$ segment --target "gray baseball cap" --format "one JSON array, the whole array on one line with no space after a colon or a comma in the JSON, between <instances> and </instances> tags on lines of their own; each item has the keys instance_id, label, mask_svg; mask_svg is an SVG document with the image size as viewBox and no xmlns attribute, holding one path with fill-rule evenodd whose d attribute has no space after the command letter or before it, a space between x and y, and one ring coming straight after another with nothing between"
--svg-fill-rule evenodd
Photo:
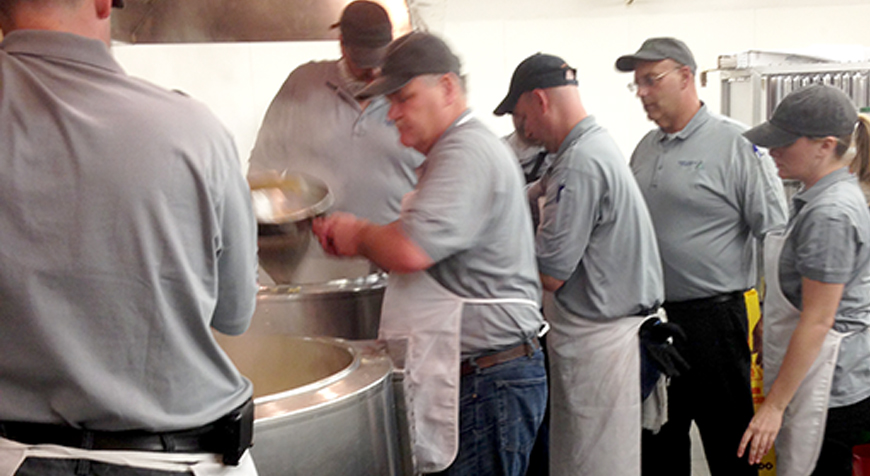
<instances>
[{"instance_id":1,"label":"gray baseball cap","mask_svg":"<svg viewBox=\"0 0 870 476\"><path fill-rule=\"evenodd\" d=\"M818 138L831 136L836 137L843 137L852 133L858 120L858 111L851 99L841 90L832 86L818 84L814 84L791 93L782 100L775 110L770 120L743 133L746 138L755 144L767 148L785 147L792 144L800 137Z\"/></svg>"},{"instance_id":2,"label":"gray baseball cap","mask_svg":"<svg viewBox=\"0 0 870 476\"><path fill-rule=\"evenodd\" d=\"M637 52L632 55L625 55L618 58L615 64L616 68L620 71L627 72L634 71L638 62L651 62L669 59L673 60L682 65L688 66L693 74L696 72L697 67L693 55L685 43L677 39L669 37L648 38L641 46Z\"/></svg>"},{"instance_id":3,"label":"gray baseball cap","mask_svg":"<svg viewBox=\"0 0 870 476\"><path fill-rule=\"evenodd\" d=\"M364 99L371 97L392 93L400 89L414 78L421 75L454 73L460 75L461 63L443 40L433 34L422 32L411 32L397 39L389 45L381 71L381 75L357 94L357 98Z\"/></svg>"}]
</instances>

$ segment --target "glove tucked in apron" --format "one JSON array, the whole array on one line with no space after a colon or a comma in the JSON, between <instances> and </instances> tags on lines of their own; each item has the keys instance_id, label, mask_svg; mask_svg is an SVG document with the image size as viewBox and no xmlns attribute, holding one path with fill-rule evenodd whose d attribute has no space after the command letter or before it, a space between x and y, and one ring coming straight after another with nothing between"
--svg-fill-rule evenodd
<instances>
[{"instance_id":1,"label":"glove tucked in apron","mask_svg":"<svg viewBox=\"0 0 870 476\"><path fill-rule=\"evenodd\" d=\"M429 473L444 470L454 461L458 452L459 430L458 424L460 377L460 338L461 320L464 304L523 304L538 308L537 302L524 299L471 299L458 296L443 287L425 271L406 274L391 273L384 296L379 334L380 339L408 338L408 348L405 383L412 424L413 450L417 472Z\"/></svg>"},{"instance_id":2,"label":"glove tucked in apron","mask_svg":"<svg viewBox=\"0 0 870 476\"><path fill-rule=\"evenodd\" d=\"M545 307L545 315L551 325L548 343L550 366L552 417L550 421L550 475L627 476L640 475L641 405L640 386L640 355L638 331L643 322L660 315L628 317L605 321L594 321L571 314L555 300Z\"/></svg>"},{"instance_id":3,"label":"glove tucked in apron","mask_svg":"<svg viewBox=\"0 0 870 476\"><path fill-rule=\"evenodd\" d=\"M778 476L805 476L811 474L815 466L821 450L833 377L840 343L846 334L830 329L819 354L785 410L780 431L775 442L777 460L776 471ZM763 316L764 334L764 351L763 358L765 395L769 391L780 370L790 339L799 321L800 311L792 305L782 293L779 280L779 262L780 254L788 233L772 232L766 236L764 244L765 274L767 285Z\"/></svg>"},{"instance_id":4,"label":"glove tucked in apron","mask_svg":"<svg viewBox=\"0 0 870 476\"><path fill-rule=\"evenodd\" d=\"M257 471L248 450L243 454L238 466L223 465L222 455L207 453L176 453L133 451L88 450L47 444L27 445L0 437L0 476L13 476L26 458L82 459L96 462L147 469L177 472L190 472L195 476L257 476Z\"/></svg>"}]
</instances>

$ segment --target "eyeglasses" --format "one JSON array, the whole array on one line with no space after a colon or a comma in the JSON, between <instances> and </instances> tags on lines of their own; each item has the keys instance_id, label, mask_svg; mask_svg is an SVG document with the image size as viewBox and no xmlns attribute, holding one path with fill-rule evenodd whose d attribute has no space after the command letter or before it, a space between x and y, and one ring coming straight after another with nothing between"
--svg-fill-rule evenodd
<instances>
[{"instance_id":1,"label":"eyeglasses","mask_svg":"<svg viewBox=\"0 0 870 476\"><path fill-rule=\"evenodd\" d=\"M632 82L627 85L630 92L635 93L642 88L650 88L654 86L665 77L669 74L682 68L682 66L680 66L659 74L655 76L646 76L640 79L640 83L636 82Z\"/></svg>"}]
</instances>

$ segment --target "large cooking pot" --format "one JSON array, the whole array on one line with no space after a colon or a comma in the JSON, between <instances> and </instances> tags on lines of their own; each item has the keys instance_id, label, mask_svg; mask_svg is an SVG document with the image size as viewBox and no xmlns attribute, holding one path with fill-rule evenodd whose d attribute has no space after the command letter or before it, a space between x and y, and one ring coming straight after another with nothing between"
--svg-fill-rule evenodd
<instances>
[{"instance_id":1,"label":"large cooking pot","mask_svg":"<svg viewBox=\"0 0 870 476\"><path fill-rule=\"evenodd\" d=\"M391 351L400 367L403 349L400 344L371 341L349 342L331 338L306 338L277 334L230 337L216 334L218 341L242 373L253 382L255 411L253 458L261 476L294 475L340 476L361 475L385 476L408 474L411 467L407 427L401 390L401 371L394 367Z\"/></svg>"},{"instance_id":2,"label":"large cooking pot","mask_svg":"<svg viewBox=\"0 0 870 476\"><path fill-rule=\"evenodd\" d=\"M289 334L301 336L330 336L356 340L377 339L380 314L387 278L384 273L374 273L356 278L345 278L310 284L267 286L261 287L257 297L257 304L248 334Z\"/></svg>"}]
</instances>

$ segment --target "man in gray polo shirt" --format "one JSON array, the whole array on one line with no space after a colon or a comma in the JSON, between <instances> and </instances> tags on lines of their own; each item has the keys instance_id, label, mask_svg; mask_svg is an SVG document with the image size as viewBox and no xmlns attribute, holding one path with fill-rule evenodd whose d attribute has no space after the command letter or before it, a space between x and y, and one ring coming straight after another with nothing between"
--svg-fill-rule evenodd
<instances>
[{"instance_id":1,"label":"man in gray polo shirt","mask_svg":"<svg viewBox=\"0 0 870 476\"><path fill-rule=\"evenodd\" d=\"M5 36L0 46L0 350L0 475L39 476L88 474L149 475L217 474L243 476L257 475L247 450L253 425L252 387L217 345L212 330L239 335L249 326L256 299L256 234L250 194L231 135L201 103L126 75L109 50L111 6L119 0L0 0L0 26Z\"/></svg>"},{"instance_id":2,"label":"man in gray polo shirt","mask_svg":"<svg viewBox=\"0 0 870 476\"><path fill-rule=\"evenodd\" d=\"M551 373L550 472L555 475L640 475L640 444L641 427L638 329L648 316L655 315L664 298L662 271L652 223L641 194L627 164L607 132L585 110L577 88L576 71L558 57L538 53L521 62L515 70L507 96L494 112L498 114L510 113L532 141L542 142L555 159L541 179L546 197L536 238L537 260L544 288L555 293L556 308L547 317L553 328L547 339Z\"/></svg>"},{"instance_id":3,"label":"man in gray polo shirt","mask_svg":"<svg viewBox=\"0 0 870 476\"><path fill-rule=\"evenodd\" d=\"M522 189L523 177L507 146L474 117L468 107L459 61L442 40L427 33L410 33L391 44L381 76L363 94L387 94L391 104L389 117L396 122L402 142L427 155L416 190L404 199L400 219L384 227L343 213L316 221L313 228L325 249L343 256L363 255L391 272L383 304L380 338L409 338L410 355L407 364L415 422L415 453L420 473L524 475L538 426L543 416L547 392L543 356L535 335L542 324L530 215Z\"/></svg>"},{"instance_id":4,"label":"man in gray polo shirt","mask_svg":"<svg viewBox=\"0 0 870 476\"><path fill-rule=\"evenodd\" d=\"M648 117L660 127L646 135L635 149L630 164L652 215L663 263L666 301L664 305L670 321L681 326L689 338L676 346L692 368L688 374L673 380L669 389L669 421L656 436L645 432L643 446L644 473L690 475L691 468L689 429L693 419L701 432L707 460L713 475L755 475L757 470L747 464L746 458L738 459L735 450L753 413L746 302L744 293L756 283L755 239L786 224L786 204L771 158L757 149L740 134L746 127L710 112L699 99L695 86L696 63L685 43L672 38L650 38L634 54L620 57L615 64L619 71L634 71L634 82L628 86L638 93Z\"/></svg>"},{"instance_id":5,"label":"man in gray polo shirt","mask_svg":"<svg viewBox=\"0 0 870 476\"><path fill-rule=\"evenodd\" d=\"M397 219L403 195L412 190L416 181L415 169L424 161L422 155L400 144L395 127L387 117L388 103L382 95L359 101L353 96L378 75L386 47L392 39L392 26L387 12L375 2L359 0L348 4L336 26L340 29L342 57L338 60L311 62L298 67L288 77L268 108L251 154L249 176L269 170L308 173L326 182L335 198L334 209L348 212L380 224L385 224Z\"/></svg>"}]
</instances>

